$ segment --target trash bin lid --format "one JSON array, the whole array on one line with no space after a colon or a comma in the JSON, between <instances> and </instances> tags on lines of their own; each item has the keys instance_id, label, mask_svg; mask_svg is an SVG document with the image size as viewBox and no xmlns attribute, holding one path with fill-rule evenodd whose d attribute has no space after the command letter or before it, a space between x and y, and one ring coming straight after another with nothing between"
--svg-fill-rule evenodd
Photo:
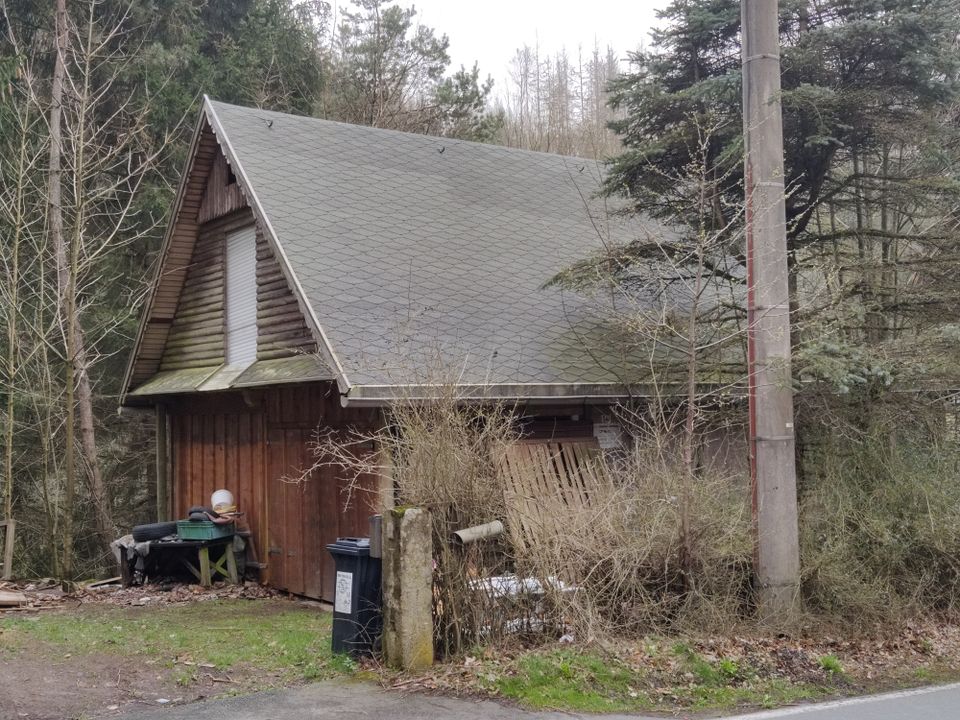
<instances>
[{"instance_id":1,"label":"trash bin lid","mask_svg":"<svg viewBox=\"0 0 960 720\"><path fill-rule=\"evenodd\" d=\"M326 548L331 554L338 555L361 556L368 556L370 548L370 539L366 537L360 538L347 537L345 538L339 538L333 543L327 545Z\"/></svg>"}]
</instances>

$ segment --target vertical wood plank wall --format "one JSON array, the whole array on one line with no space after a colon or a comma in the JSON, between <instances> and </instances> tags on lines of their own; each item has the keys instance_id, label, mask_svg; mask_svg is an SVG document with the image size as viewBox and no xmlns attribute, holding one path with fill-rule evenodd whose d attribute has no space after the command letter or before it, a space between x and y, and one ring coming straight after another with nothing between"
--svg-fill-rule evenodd
<instances>
[{"instance_id":1,"label":"vertical wood plank wall","mask_svg":"<svg viewBox=\"0 0 960 720\"><path fill-rule=\"evenodd\" d=\"M368 535L368 517L379 508L379 479L364 478L364 491L355 494L345 508L347 481L342 472L330 467L316 470L305 483L284 482L312 464L311 442L319 424L336 429L351 425L368 427L377 421L376 411L341 409L336 389L328 382L243 393L234 392L184 399L170 407L174 505L176 517L182 517L191 505L208 505L211 492L223 486L232 491L252 530L260 561L269 565L261 576L272 586L314 598L332 600L335 573L325 545L339 537Z\"/></svg>"},{"instance_id":2,"label":"vertical wood plank wall","mask_svg":"<svg viewBox=\"0 0 960 720\"><path fill-rule=\"evenodd\" d=\"M221 151L217 155L213 163L198 212L197 217L199 223L204 223L228 214L236 210L247 206L246 200L238 183L232 173L226 158Z\"/></svg>"}]
</instances>

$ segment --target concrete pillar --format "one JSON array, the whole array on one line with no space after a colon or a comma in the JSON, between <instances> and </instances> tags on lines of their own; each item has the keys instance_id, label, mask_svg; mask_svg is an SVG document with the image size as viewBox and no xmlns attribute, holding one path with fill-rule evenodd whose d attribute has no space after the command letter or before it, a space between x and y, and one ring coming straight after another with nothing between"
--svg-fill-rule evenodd
<instances>
[{"instance_id":1,"label":"concrete pillar","mask_svg":"<svg viewBox=\"0 0 960 720\"><path fill-rule=\"evenodd\" d=\"M402 507L386 511L383 517L383 649L386 662L389 666L405 670L414 670L429 667L433 662L433 627L432 582L433 567L431 521L429 510Z\"/></svg>"}]
</instances>

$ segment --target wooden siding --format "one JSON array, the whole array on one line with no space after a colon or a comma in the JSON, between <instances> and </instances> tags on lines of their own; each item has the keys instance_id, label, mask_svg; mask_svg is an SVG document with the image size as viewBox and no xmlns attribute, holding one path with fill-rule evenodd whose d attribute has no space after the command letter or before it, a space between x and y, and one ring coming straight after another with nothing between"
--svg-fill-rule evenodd
<instances>
[{"instance_id":1,"label":"wooden siding","mask_svg":"<svg viewBox=\"0 0 960 720\"><path fill-rule=\"evenodd\" d=\"M224 250L226 233L253 223L253 216L248 208L204 225L200 230L175 316L172 322L160 366L161 371L200 367L216 367L224 362Z\"/></svg>"},{"instance_id":2,"label":"wooden siding","mask_svg":"<svg viewBox=\"0 0 960 720\"><path fill-rule=\"evenodd\" d=\"M230 167L209 124L204 121L196 139L195 153L187 172L181 200L168 232L162 264L130 368L128 390L137 388L159 372L214 367L224 362L224 237L226 232L254 221L254 214L247 202L241 186L231 175ZM257 222L257 360L270 360L318 352L316 340L289 282L263 233L263 229Z\"/></svg>"},{"instance_id":3,"label":"wooden siding","mask_svg":"<svg viewBox=\"0 0 960 720\"><path fill-rule=\"evenodd\" d=\"M250 408L239 397L219 398L217 402L194 402L171 408L169 416L174 508L175 517L184 518L189 507L196 505L208 506L212 492L223 487L230 489L251 531L258 556L263 559L265 543L265 518L261 510L265 505L265 445L263 416L257 407Z\"/></svg>"},{"instance_id":4,"label":"wooden siding","mask_svg":"<svg viewBox=\"0 0 960 720\"><path fill-rule=\"evenodd\" d=\"M205 125L199 134L195 155L190 166L181 204L175 217L171 219L172 227L168 234L162 268L157 279L147 318L144 325L130 379L132 387L138 385L158 372L172 322L176 313L181 291L190 266L199 229L198 213L206 183L215 157L221 153L216 138L209 125Z\"/></svg>"},{"instance_id":5,"label":"wooden siding","mask_svg":"<svg viewBox=\"0 0 960 720\"><path fill-rule=\"evenodd\" d=\"M203 225L200 230L182 292L180 305L172 322L160 368L161 371L200 367L214 367L224 362L224 321L225 274L224 263L225 238L228 233L254 223L253 214L248 207ZM316 352L317 347L296 299L270 247L258 225L256 275L257 291L257 360L266 360Z\"/></svg>"},{"instance_id":6,"label":"wooden siding","mask_svg":"<svg viewBox=\"0 0 960 720\"><path fill-rule=\"evenodd\" d=\"M367 536L369 516L379 507L379 479L364 478L363 491L354 493L346 507L348 481L344 473L334 468L320 468L303 483L287 482L312 463L311 442L318 427L341 428L349 424L368 427L381 418L377 410L342 409L334 383L317 383L258 391L232 392L185 398L169 408L175 511L180 518L191 505L208 503L211 492L221 486L232 490L251 528L260 560L268 565L260 577L273 586L310 597L333 600L335 568L324 546L341 536Z\"/></svg>"},{"instance_id":7,"label":"wooden siding","mask_svg":"<svg viewBox=\"0 0 960 720\"><path fill-rule=\"evenodd\" d=\"M258 337L257 360L264 360L290 356L302 352L317 352L317 346L307 325L299 304L290 287L274 254L259 226L257 232L257 309Z\"/></svg>"},{"instance_id":8,"label":"wooden siding","mask_svg":"<svg viewBox=\"0 0 960 720\"><path fill-rule=\"evenodd\" d=\"M198 223L204 223L222 217L247 206L241 187L234 176L224 155L221 151L214 160L204 192L198 215Z\"/></svg>"}]
</instances>

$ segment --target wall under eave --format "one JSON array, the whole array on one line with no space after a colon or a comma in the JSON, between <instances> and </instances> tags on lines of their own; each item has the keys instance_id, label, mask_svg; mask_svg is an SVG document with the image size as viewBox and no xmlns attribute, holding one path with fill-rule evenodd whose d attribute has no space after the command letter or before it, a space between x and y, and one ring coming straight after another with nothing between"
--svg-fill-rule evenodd
<instances>
[{"instance_id":1,"label":"wall under eave","mask_svg":"<svg viewBox=\"0 0 960 720\"><path fill-rule=\"evenodd\" d=\"M207 505L214 489L231 489L251 529L260 562L267 564L260 577L271 586L316 599L333 600L335 573L326 545L341 536L368 536L368 517L380 508L380 478L363 477L360 492L348 493L349 479L342 470L325 466L310 473L304 482L289 482L314 462L311 447L317 429L372 428L382 421L379 409L342 409L335 383L325 382L252 391L181 396L166 406L170 423L170 457L175 517L183 517L190 505Z\"/></svg>"}]
</instances>

